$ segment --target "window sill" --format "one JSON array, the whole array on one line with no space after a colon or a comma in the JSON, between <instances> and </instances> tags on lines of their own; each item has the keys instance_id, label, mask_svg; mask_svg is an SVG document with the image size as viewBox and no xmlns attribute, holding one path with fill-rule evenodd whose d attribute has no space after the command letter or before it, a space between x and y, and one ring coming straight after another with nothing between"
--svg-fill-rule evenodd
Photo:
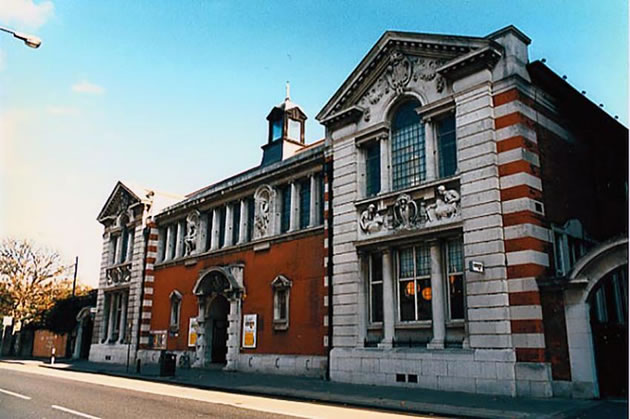
<instances>
[{"instance_id":1,"label":"window sill","mask_svg":"<svg viewBox=\"0 0 630 419\"><path fill-rule=\"evenodd\" d=\"M395 323L394 328L399 329L430 329L432 326L432 320L425 320L423 321L419 321L399 322Z\"/></svg>"}]
</instances>

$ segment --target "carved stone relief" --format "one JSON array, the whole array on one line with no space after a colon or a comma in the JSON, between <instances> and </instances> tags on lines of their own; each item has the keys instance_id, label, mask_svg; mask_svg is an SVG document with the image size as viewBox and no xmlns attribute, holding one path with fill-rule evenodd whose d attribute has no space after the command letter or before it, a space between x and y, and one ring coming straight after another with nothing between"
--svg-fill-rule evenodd
<instances>
[{"instance_id":1,"label":"carved stone relief","mask_svg":"<svg viewBox=\"0 0 630 419\"><path fill-rule=\"evenodd\" d=\"M359 225L361 232L366 235L382 233L397 230L408 230L428 227L445 222L455 221L459 215L459 206L460 194L455 190L441 185L436 188L436 198L429 200L428 205L423 198L418 203L408 194L402 194L389 206L378 209L374 203L368 205L366 209L362 211L359 217Z\"/></svg>"},{"instance_id":2,"label":"carved stone relief","mask_svg":"<svg viewBox=\"0 0 630 419\"><path fill-rule=\"evenodd\" d=\"M271 220L272 220L275 197L275 192L271 186L267 185L261 185L256 191L254 195L255 205L254 225L255 225L254 234L255 238L259 238L264 237L272 233L271 230Z\"/></svg>"},{"instance_id":3,"label":"carved stone relief","mask_svg":"<svg viewBox=\"0 0 630 419\"><path fill-rule=\"evenodd\" d=\"M189 213L186 219L186 233L184 238L185 250L185 256L190 255L195 252L196 248L197 239L199 228L200 218L200 214L198 210L194 210Z\"/></svg>"},{"instance_id":4,"label":"carved stone relief","mask_svg":"<svg viewBox=\"0 0 630 419\"><path fill-rule=\"evenodd\" d=\"M112 286L119 285L130 282L131 276L131 263L107 269L106 274L106 282L107 286Z\"/></svg>"},{"instance_id":5,"label":"carved stone relief","mask_svg":"<svg viewBox=\"0 0 630 419\"><path fill-rule=\"evenodd\" d=\"M385 72L385 77L389 86L396 94L400 94L404 91L412 76L413 66L411 60L405 55L398 51L394 51L389 58L389 63Z\"/></svg>"}]
</instances>

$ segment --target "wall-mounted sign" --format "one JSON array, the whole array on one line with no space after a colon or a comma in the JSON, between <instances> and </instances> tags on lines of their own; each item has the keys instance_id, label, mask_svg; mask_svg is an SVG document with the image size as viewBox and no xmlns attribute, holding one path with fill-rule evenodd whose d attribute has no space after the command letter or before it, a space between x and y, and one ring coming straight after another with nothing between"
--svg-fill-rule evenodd
<instances>
[{"instance_id":1,"label":"wall-mounted sign","mask_svg":"<svg viewBox=\"0 0 630 419\"><path fill-rule=\"evenodd\" d=\"M164 349L165 350L166 349L167 335L167 331L165 330L160 330L158 331L150 331L151 343L152 348L160 350Z\"/></svg>"},{"instance_id":2,"label":"wall-mounted sign","mask_svg":"<svg viewBox=\"0 0 630 419\"><path fill-rule=\"evenodd\" d=\"M470 261L469 264L469 269L471 272L478 273L483 273L484 271L484 266L483 262L477 261Z\"/></svg>"},{"instance_id":3,"label":"wall-mounted sign","mask_svg":"<svg viewBox=\"0 0 630 419\"><path fill-rule=\"evenodd\" d=\"M188 346L191 347L195 347L197 339L197 325L198 327L197 318L192 316L189 320L188 341Z\"/></svg>"},{"instance_id":4,"label":"wall-mounted sign","mask_svg":"<svg viewBox=\"0 0 630 419\"><path fill-rule=\"evenodd\" d=\"M256 348L257 338L257 314L247 314L243 316L243 342L242 344L243 348Z\"/></svg>"}]
</instances>

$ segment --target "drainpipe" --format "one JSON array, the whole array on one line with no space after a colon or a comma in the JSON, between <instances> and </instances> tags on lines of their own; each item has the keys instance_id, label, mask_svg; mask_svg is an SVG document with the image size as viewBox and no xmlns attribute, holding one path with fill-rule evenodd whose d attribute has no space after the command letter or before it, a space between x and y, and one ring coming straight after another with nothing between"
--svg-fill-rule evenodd
<instances>
[{"instance_id":1,"label":"drainpipe","mask_svg":"<svg viewBox=\"0 0 630 419\"><path fill-rule=\"evenodd\" d=\"M327 255L328 259L327 269L328 287L328 337L327 360L326 379L330 381L330 365L331 363L330 354L333 347L333 285L333 222L332 195L332 189L333 169L332 158L327 163L326 156L324 156L324 170L327 179L328 199L327 229L328 235L327 241L328 241Z\"/></svg>"}]
</instances>

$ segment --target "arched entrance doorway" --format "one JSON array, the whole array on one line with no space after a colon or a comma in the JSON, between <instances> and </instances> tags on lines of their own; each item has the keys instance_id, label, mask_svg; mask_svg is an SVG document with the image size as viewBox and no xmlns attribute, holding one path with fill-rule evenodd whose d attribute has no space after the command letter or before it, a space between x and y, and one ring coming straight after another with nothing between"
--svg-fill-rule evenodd
<instances>
[{"instance_id":1,"label":"arched entrance doorway","mask_svg":"<svg viewBox=\"0 0 630 419\"><path fill-rule=\"evenodd\" d=\"M592 331L598 382L601 397L628 397L628 332L627 328L628 320L628 291L627 264L606 274L592 291L589 298L590 314L590 322Z\"/></svg>"},{"instance_id":2,"label":"arched entrance doorway","mask_svg":"<svg viewBox=\"0 0 630 419\"><path fill-rule=\"evenodd\" d=\"M210 351L210 363L226 363L228 328L228 316L230 309L230 305L227 299L222 295L217 295L210 303L208 313L208 317L206 321L206 336L209 336L206 340Z\"/></svg>"},{"instance_id":3,"label":"arched entrance doorway","mask_svg":"<svg viewBox=\"0 0 630 419\"><path fill-rule=\"evenodd\" d=\"M224 364L227 370L235 369L239 350L238 346L241 320L241 298L244 293L242 274L243 266L237 264L226 266L216 266L201 272L198 280L193 289L193 293L198 297L196 359L193 365L197 367L204 367L213 364Z\"/></svg>"},{"instance_id":4,"label":"arched entrance doorway","mask_svg":"<svg viewBox=\"0 0 630 419\"><path fill-rule=\"evenodd\" d=\"M624 236L607 241L598 245L577 261L568 276L564 292L566 325L571 371L571 378L575 397L627 397L628 389L628 336L627 332L628 310L628 302L627 298L628 286L627 272L628 266L628 238Z\"/></svg>"}]
</instances>

